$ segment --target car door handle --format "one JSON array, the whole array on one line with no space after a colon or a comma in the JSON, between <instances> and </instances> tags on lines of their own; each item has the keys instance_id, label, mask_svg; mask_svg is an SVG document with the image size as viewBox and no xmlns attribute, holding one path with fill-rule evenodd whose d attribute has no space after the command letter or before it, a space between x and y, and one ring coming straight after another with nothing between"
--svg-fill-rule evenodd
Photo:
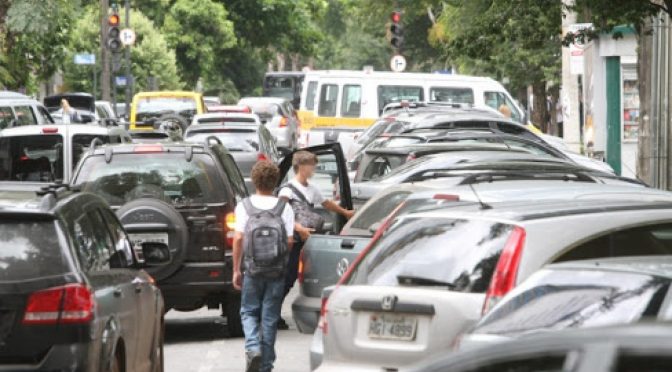
<instances>
[{"instance_id":1,"label":"car door handle","mask_svg":"<svg viewBox=\"0 0 672 372\"><path fill-rule=\"evenodd\" d=\"M355 245L355 244L354 240L343 240L341 243L341 248L344 249L353 249Z\"/></svg>"},{"instance_id":2,"label":"car door handle","mask_svg":"<svg viewBox=\"0 0 672 372\"><path fill-rule=\"evenodd\" d=\"M116 297L121 297L123 293L121 288L115 288L113 291L113 295Z\"/></svg>"}]
</instances>

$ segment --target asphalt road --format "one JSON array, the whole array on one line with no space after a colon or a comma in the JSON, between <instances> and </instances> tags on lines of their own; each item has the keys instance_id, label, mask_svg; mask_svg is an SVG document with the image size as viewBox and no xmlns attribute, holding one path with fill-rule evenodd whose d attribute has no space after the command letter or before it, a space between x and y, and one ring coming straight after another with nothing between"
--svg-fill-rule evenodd
<instances>
[{"instance_id":1,"label":"asphalt road","mask_svg":"<svg viewBox=\"0 0 672 372\"><path fill-rule=\"evenodd\" d=\"M228 336L225 319L221 317L219 311L203 309L193 312L182 313L173 311L166 314L165 358L165 372L226 372L231 371L240 372L245 370L244 343L242 338L232 338ZM292 372L299 371L303 372L309 370L309 349L312 336L300 334L291 320L291 303L296 293L296 288L289 296L283 307L283 316L290 324L290 330L284 331L279 331L276 346L277 357L274 372Z\"/></svg>"}]
</instances>

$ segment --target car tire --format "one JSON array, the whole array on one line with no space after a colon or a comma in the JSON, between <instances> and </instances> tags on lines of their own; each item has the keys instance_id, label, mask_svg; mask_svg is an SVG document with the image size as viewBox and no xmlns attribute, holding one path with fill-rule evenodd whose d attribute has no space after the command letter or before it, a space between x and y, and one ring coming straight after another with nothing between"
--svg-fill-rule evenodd
<instances>
[{"instance_id":1,"label":"car tire","mask_svg":"<svg viewBox=\"0 0 672 372\"><path fill-rule=\"evenodd\" d=\"M150 267L145 270L158 281L167 278L181 267L186 256L189 239L188 227L183 217L173 206L164 201L153 198L140 198L122 205L116 213L123 226L130 235L137 234L167 233L170 253L170 261L164 265Z\"/></svg>"},{"instance_id":2,"label":"car tire","mask_svg":"<svg viewBox=\"0 0 672 372\"><path fill-rule=\"evenodd\" d=\"M223 304L224 310L224 315L227 319L227 329L230 337L234 337L236 338L244 336L240 312L241 303L241 299L240 294L232 294L227 297L227 300L225 304Z\"/></svg>"},{"instance_id":3,"label":"car tire","mask_svg":"<svg viewBox=\"0 0 672 372\"><path fill-rule=\"evenodd\" d=\"M161 124L167 122L176 124L179 128L179 136L183 136L186 131L189 124L186 119L179 115L175 114L166 114L161 116L156 120L154 125L155 129L160 129Z\"/></svg>"},{"instance_id":4,"label":"car tire","mask_svg":"<svg viewBox=\"0 0 672 372\"><path fill-rule=\"evenodd\" d=\"M159 325L159 329L157 330L152 348L152 372L164 372L164 323L162 318Z\"/></svg>"}]
</instances>

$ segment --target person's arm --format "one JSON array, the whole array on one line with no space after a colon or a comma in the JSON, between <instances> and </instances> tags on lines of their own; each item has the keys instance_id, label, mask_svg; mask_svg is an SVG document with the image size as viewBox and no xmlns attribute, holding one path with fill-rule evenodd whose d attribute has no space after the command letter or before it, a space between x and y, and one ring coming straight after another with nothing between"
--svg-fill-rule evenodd
<instances>
[{"instance_id":1,"label":"person's arm","mask_svg":"<svg viewBox=\"0 0 672 372\"><path fill-rule=\"evenodd\" d=\"M341 215L347 219L350 219L354 214L354 210L348 210L342 207L333 201L331 200L325 200L322 202L322 206L326 209L333 212L337 213Z\"/></svg>"},{"instance_id":2,"label":"person's arm","mask_svg":"<svg viewBox=\"0 0 672 372\"><path fill-rule=\"evenodd\" d=\"M233 245L233 285L236 290L241 290L242 286L242 281L243 277L241 267L243 246L242 248L243 233L237 231L234 236Z\"/></svg>"}]
</instances>

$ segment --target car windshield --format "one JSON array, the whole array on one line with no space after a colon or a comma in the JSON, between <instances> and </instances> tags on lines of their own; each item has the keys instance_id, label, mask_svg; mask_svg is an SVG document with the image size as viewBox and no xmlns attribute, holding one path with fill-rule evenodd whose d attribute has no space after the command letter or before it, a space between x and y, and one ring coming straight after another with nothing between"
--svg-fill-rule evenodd
<instances>
[{"instance_id":1,"label":"car windshield","mask_svg":"<svg viewBox=\"0 0 672 372\"><path fill-rule=\"evenodd\" d=\"M0 181L16 181L51 182L63 179L63 137L59 134L43 134L41 135L17 136L0 138Z\"/></svg>"},{"instance_id":2,"label":"car windshield","mask_svg":"<svg viewBox=\"0 0 672 372\"><path fill-rule=\"evenodd\" d=\"M266 89L266 95L273 97L278 97L290 99L290 100L294 98L294 90L295 92L294 84L296 78L292 77L284 76L267 76L265 79L264 85Z\"/></svg>"},{"instance_id":3,"label":"car windshield","mask_svg":"<svg viewBox=\"0 0 672 372\"><path fill-rule=\"evenodd\" d=\"M203 143L209 137L214 136L219 139L228 150L234 152L258 152L260 147L258 133L252 129L227 129L223 128L211 129L192 129L190 128L185 135L186 141L197 143Z\"/></svg>"},{"instance_id":4,"label":"car windshield","mask_svg":"<svg viewBox=\"0 0 672 372\"><path fill-rule=\"evenodd\" d=\"M402 278L422 278L425 282L446 283L454 290L463 292L484 293L488 287L502 250L512 229L510 225L490 221L437 218L426 218L414 216L408 216L397 219L385 235L372 246L369 252L355 269L350 279L351 284L382 286L397 286Z\"/></svg>"},{"instance_id":5,"label":"car windshield","mask_svg":"<svg viewBox=\"0 0 672 372\"><path fill-rule=\"evenodd\" d=\"M150 113L174 112L177 113L196 113L196 100L192 97L143 97L138 100L136 111L137 114Z\"/></svg>"},{"instance_id":6,"label":"car windshield","mask_svg":"<svg viewBox=\"0 0 672 372\"><path fill-rule=\"evenodd\" d=\"M509 335L525 333L537 330L548 329L582 328L634 322L644 317L657 315L664 297L669 287L669 280L664 280L650 275L604 270L542 270L535 274L515 289L478 323L474 333Z\"/></svg>"},{"instance_id":7,"label":"car windshield","mask_svg":"<svg viewBox=\"0 0 672 372\"><path fill-rule=\"evenodd\" d=\"M195 204L213 203L223 199L222 194L225 189L218 175L212 174L216 168L213 160L208 154L193 154L191 161L187 160L184 153L167 153L152 153L141 157L136 154L115 154L109 164L105 160L105 156L91 156L85 159L74 183L82 186L82 190L96 194L107 200L110 205L118 206L132 200L146 197L159 199L177 206L187 206Z\"/></svg>"},{"instance_id":8,"label":"car windshield","mask_svg":"<svg viewBox=\"0 0 672 372\"><path fill-rule=\"evenodd\" d=\"M11 282L51 276L69 272L67 261L63 255L60 247L55 222L48 218L25 220L0 216L0 282Z\"/></svg>"}]
</instances>

